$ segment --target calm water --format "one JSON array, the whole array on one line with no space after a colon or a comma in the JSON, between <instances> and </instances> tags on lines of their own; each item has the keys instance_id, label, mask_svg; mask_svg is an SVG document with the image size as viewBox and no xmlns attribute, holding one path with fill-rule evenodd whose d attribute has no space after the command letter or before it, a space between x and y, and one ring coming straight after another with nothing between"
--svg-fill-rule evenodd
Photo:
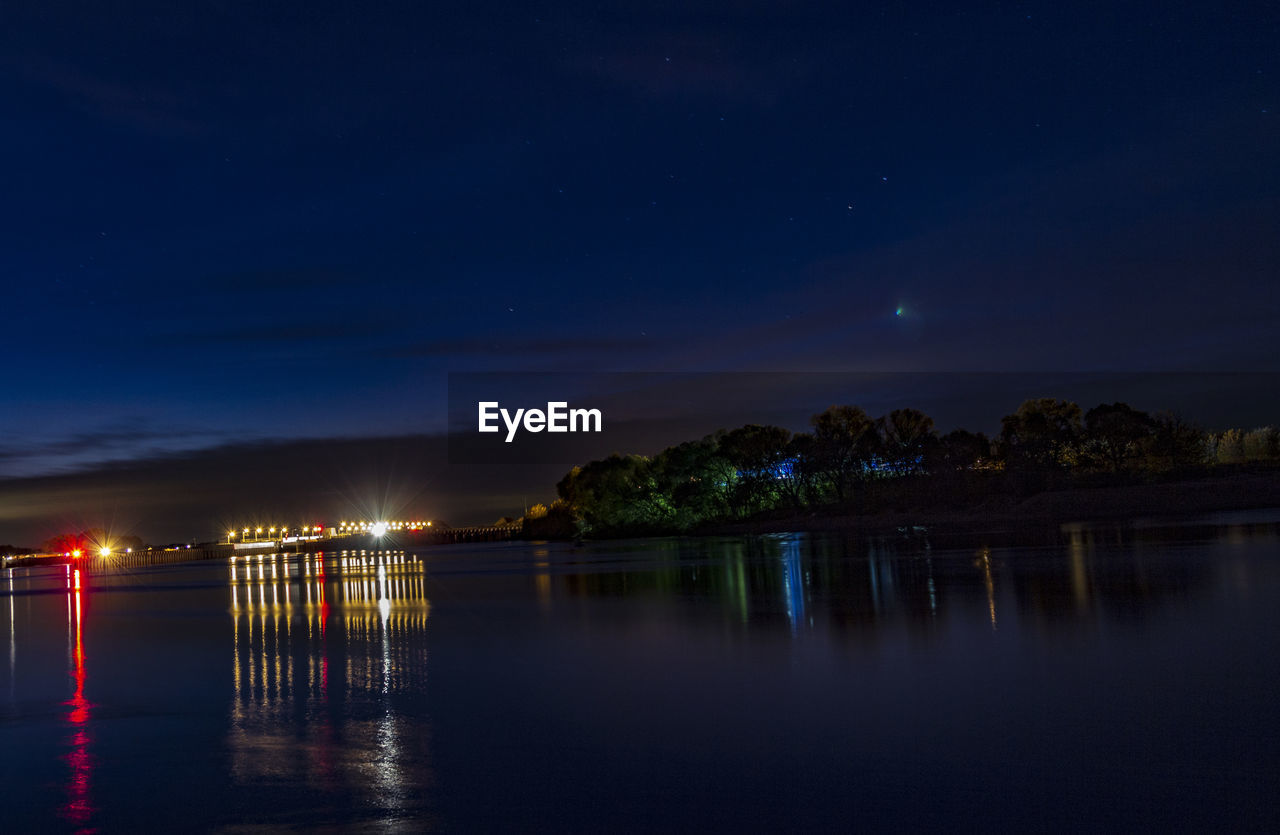
<instances>
[{"instance_id":1,"label":"calm water","mask_svg":"<svg viewBox=\"0 0 1280 835\"><path fill-rule=\"evenodd\" d=\"M349 556L244 558L82 576L80 590L62 568L4 571L0 608L8 630L0 683L1 829L15 831L191 829L694 830L1095 828L1274 829L1280 822L1280 513L1265 512L1118 526L1069 527L1026 539L997 534L949 541L923 534L874 540L812 535L560 545L503 544Z\"/></svg>"}]
</instances>

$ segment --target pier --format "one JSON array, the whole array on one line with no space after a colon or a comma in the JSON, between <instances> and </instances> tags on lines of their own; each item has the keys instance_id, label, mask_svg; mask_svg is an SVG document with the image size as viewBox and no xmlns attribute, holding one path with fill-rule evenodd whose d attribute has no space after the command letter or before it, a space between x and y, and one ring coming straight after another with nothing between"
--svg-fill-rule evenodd
<instances>
[{"instance_id":1,"label":"pier","mask_svg":"<svg viewBox=\"0 0 1280 835\"><path fill-rule=\"evenodd\" d=\"M5 568L63 564L81 566L92 570L135 567L216 559L260 553L320 553L348 550L400 549L458 544L507 541L521 538L522 524L455 527L437 526L422 529L389 531L381 536L366 532L342 534L288 542L281 540L265 540L248 544L259 546L253 549L226 543L146 548L108 554L88 553L78 557L65 554L39 554L15 557L5 562Z\"/></svg>"}]
</instances>

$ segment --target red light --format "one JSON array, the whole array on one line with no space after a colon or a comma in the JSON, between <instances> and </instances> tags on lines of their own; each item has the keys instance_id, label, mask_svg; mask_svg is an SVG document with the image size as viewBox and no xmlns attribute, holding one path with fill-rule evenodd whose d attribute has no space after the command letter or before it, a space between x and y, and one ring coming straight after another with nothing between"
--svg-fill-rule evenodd
<instances>
[{"instance_id":1,"label":"red light","mask_svg":"<svg viewBox=\"0 0 1280 835\"><path fill-rule=\"evenodd\" d=\"M74 573L74 589L78 592L81 588L81 579L80 570L76 569Z\"/></svg>"}]
</instances>

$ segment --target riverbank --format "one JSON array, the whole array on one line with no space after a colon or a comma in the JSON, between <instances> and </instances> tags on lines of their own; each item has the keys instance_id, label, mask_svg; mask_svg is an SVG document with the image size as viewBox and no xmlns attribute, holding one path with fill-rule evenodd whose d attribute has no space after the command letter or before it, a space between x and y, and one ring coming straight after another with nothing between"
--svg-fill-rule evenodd
<instances>
[{"instance_id":1,"label":"riverbank","mask_svg":"<svg viewBox=\"0 0 1280 835\"><path fill-rule=\"evenodd\" d=\"M980 507L964 510L920 510L867 514L822 510L706 525L698 529L695 535L753 534L799 531L845 531L872 534L897 532L917 527L960 531L1127 519L1146 516L1181 515L1280 507L1280 470L1267 472L1211 476L1163 483L1089 488L1075 488L1041 493L1022 499L1009 496L995 496Z\"/></svg>"}]
</instances>

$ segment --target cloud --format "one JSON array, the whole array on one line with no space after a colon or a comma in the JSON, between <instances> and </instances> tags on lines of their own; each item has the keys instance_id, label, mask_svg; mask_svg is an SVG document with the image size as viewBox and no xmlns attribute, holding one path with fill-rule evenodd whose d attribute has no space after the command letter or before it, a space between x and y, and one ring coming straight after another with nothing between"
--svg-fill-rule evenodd
<instances>
[{"instance_id":1,"label":"cloud","mask_svg":"<svg viewBox=\"0 0 1280 835\"><path fill-rule=\"evenodd\" d=\"M128 458L176 449L206 446L225 440L229 432L198 427L157 428L140 419L119 421L86 431L73 433L60 437L0 444L0 468L12 471L37 469L44 472L94 466L111 459Z\"/></svg>"},{"instance_id":2,"label":"cloud","mask_svg":"<svg viewBox=\"0 0 1280 835\"><path fill-rule=\"evenodd\" d=\"M124 461L102 462L76 472L35 477L0 479L0 539L36 543L65 529L109 526L134 532L154 542L215 538L232 525L256 523L330 523L339 515L367 517L422 507L435 518L458 512L468 485L452 482L446 492L440 479L446 458L444 438L405 436L392 438L338 438L298 441L254 441L159 453ZM422 498L431 489L439 494Z\"/></svg>"}]
</instances>

